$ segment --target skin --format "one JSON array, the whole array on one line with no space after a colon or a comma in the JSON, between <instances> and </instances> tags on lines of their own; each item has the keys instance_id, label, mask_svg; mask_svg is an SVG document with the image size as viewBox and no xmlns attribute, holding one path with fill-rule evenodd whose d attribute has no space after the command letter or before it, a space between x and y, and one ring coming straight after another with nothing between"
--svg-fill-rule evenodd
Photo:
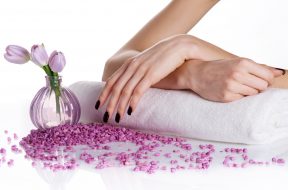
<instances>
[{"instance_id":1,"label":"skin","mask_svg":"<svg viewBox=\"0 0 288 190\"><path fill-rule=\"evenodd\" d=\"M257 94L265 90L270 86L281 87L284 79L282 78L283 71L255 62L251 59L239 57L199 38L187 34L195 25L219 0L174 0L148 23L129 41L106 62L102 80L107 82L99 97L99 108L108 100L107 109L108 115L112 115L116 110L118 117L122 118L128 107L133 111L136 107L142 96L148 88L152 87L166 89L188 89L193 91L202 97L208 100L222 102L229 102L237 100L244 97Z\"/></svg>"}]
</instances>

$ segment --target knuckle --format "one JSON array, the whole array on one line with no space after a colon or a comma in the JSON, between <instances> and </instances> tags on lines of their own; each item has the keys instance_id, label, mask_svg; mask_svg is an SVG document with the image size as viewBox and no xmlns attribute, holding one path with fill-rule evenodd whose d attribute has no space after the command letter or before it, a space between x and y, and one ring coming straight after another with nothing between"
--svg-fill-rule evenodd
<instances>
[{"instance_id":1,"label":"knuckle","mask_svg":"<svg viewBox=\"0 0 288 190\"><path fill-rule=\"evenodd\" d=\"M132 59L129 63L130 68L131 67L136 67L134 68L138 67L138 66L140 62L140 58L136 57L132 58Z\"/></svg>"},{"instance_id":2,"label":"knuckle","mask_svg":"<svg viewBox=\"0 0 288 190\"><path fill-rule=\"evenodd\" d=\"M141 96L141 95L143 92L143 90L141 86L140 87L136 87L133 92L133 96L137 96L135 97Z\"/></svg>"},{"instance_id":3,"label":"knuckle","mask_svg":"<svg viewBox=\"0 0 288 190\"><path fill-rule=\"evenodd\" d=\"M268 84L269 85L267 81L263 81L261 85L260 86L260 90L266 90L268 88Z\"/></svg>"},{"instance_id":4,"label":"knuckle","mask_svg":"<svg viewBox=\"0 0 288 190\"><path fill-rule=\"evenodd\" d=\"M114 86L112 90L112 94L119 94L120 90L118 86Z\"/></svg>"},{"instance_id":5,"label":"knuckle","mask_svg":"<svg viewBox=\"0 0 288 190\"><path fill-rule=\"evenodd\" d=\"M259 91L255 89L253 89L250 91L250 95L254 95L259 94Z\"/></svg>"},{"instance_id":6,"label":"knuckle","mask_svg":"<svg viewBox=\"0 0 288 190\"><path fill-rule=\"evenodd\" d=\"M269 70L267 74L267 79L269 82L273 82L272 81L274 78L274 74Z\"/></svg>"},{"instance_id":7,"label":"knuckle","mask_svg":"<svg viewBox=\"0 0 288 190\"><path fill-rule=\"evenodd\" d=\"M230 77L232 80L238 80L241 76L240 72L236 71L232 71Z\"/></svg>"},{"instance_id":8,"label":"knuckle","mask_svg":"<svg viewBox=\"0 0 288 190\"><path fill-rule=\"evenodd\" d=\"M147 73L145 77L144 79L143 77L143 86L144 84L150 86L153 84L154 84L154 82L157 77L157 73L152 71L151 71L147 72Z\"/></svg>"},{"instance_id":9,"label":"knuckle","mask_svg":"<svg viewBox=\"0 0 288 190\"><path fill-rule=\"evenodd\" d=\"M224 81L224 91L229 90L231 90L233 87L233 81L230 79L228 79Z\"/></svg>"},{"instance_id":10,"label":"knuckle","mask_svg":"<svg viewBox=\"0 0 288 190\"><path fill-rule=\"evenodd\" d=\"M227 101L229 97L229 93L225 90L224 90L220 93L219 100L221 102L226 102Z\"/></svg>"},{"instance_id":11,"label":"knuckle","mask_svg":"<svg viewBox=\"0 0 288 190\"><path fill-rule=\"evenodd\" d=\"M122 96L126 96L130 95L130 90L129 90L126 88L124 88L121 93Z\"/></svg>"},{"instance_id":12,"label":"knuckle","mask_svg":"<svg viewBox=\"0 0 288 190\"><path fill-rule=\"evenodd\" d=\"M240 67L247 67L250 63L250 61L245 58L240 58L238 61L238 62L237 66Z\"/></svg>"},{"instance_id":13,"label":"knuckle","mask_svg":"<svg viewBox=\"0 0 288 190\"><path fill-rule=\"evenodd\" d=\"M105 86L107 88L112 88L113 86L113 81L110 79L108 79Z\"/></svg>"},{"instance_id":14,"label":"knuckle","mask_svg":"<svg viewBox=\"0 0 288 190\"><path fill-rule=\"evenodd\" d=\"M146 68L144 65L142 65L137 68L137 73L141 73L141 74L145 73L147 69Z\"/></svg>"}]
</instances>

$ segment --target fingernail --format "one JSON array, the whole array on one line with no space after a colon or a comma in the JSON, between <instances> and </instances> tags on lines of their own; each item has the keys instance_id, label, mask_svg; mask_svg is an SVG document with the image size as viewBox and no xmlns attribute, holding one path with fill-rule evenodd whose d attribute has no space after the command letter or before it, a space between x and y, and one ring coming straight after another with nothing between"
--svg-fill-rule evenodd
<instances>
[{"instance_id":1,"label":"fingernail","mask_svg":"<svg viewBox=\"0 0 288 190\"><path fill-rule=\"evenodd\" d=\"M100 105L100 100L98 100L95 105L95 108L97 111Z\"/></svg>"},{"instance_id":2,"label":"fingernail","mask_svg":"<svg viewBox=\"0 0 288 190\"><path fill-rule=\"evenodd\" d=\"M282 76L283 75L285 75L286 71L284 69L278 68L274 68L283 72Z\"/></svg>"},{"instance_id":3,"label":"fingernail","mask_svg":"<svg viewBox=\"0 0 288 190\"><path fill-rule=\"evenodd\" d=\"M120 121L120 114L118 112L115 117L115 120L118 124Z\"/></svg>"},{"instance_id":4,"label":"fingernail","mask_svg":"<svg viewBox=\"0 0 288 190\"><path fill-rule=\"evenodd\" d=\"M127 111L127 114L130 115L132 114L132 107L130 105Z\"/></svg>"},{"instance_id":5,"label":"fingernail","mask_svg":"<svg viewBox=\"0 0 288 190\"><path fill-rule=\"evenodd\" d=\"M109 113L106 111L103 117L103 122L107 123L109 118Z\"/></svg>"}]
</instances>

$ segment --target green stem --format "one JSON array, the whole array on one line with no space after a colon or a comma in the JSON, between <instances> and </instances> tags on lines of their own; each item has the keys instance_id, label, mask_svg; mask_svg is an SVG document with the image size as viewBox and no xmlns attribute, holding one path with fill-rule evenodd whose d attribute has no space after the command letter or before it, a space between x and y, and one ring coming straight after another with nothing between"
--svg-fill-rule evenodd
<instances>
[{"instance_id":1,"label":"green stem","mask_svg":"<svg viewBox=\"0 0 288 190\"><path fill-rule=\"evenodd\" d=\"M49 76L50 80L51 87L54 91L55 92L56 106L56 113L61 114L60 111L60 105L59 98L61 94L60 90L60 86L59 81L57 81L59 76L57 72L53 72L49 66L50 65L46 65L42 67L46 74ZM61 118L61 115L60 116Z\"/></svg>"}]
</instances>

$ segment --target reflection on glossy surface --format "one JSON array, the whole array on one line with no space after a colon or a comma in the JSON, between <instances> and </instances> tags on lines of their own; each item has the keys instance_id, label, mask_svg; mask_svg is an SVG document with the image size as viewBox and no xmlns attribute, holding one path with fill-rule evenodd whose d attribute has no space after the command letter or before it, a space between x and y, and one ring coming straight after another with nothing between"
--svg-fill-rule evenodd
<instances>
[{"instance_id":1,"label":"reflection on glossy surface","mask_svg":"<svg viewBox=\"0 0 288 190\"><path fill-rule=\"evenodd\" d=\"M99 170L95 169L95 165L86 163L80 160L79 157L83 148L79 148L76 152L76 159L81 163L77 169L70 171L61 171L55 172L44 169L37 168L39 175L55 189L60 188L64 189L65 184L69 184L73 173L81 173L88 170L91 177L100 174L107 190L117 190L154 189L158 188L161 189L173 189L177 188L182 190L195 189L231 189L231 184L236 183L239 185L233 189L247 188L246 184L247 182L251 183L251 188L256 187L265 189L271 186L266 182L271 182L276 187L280 189L287 187L285 182L280 176L283 176L287 173L288 169L287 165L270 164L269 166L263 165L251 165L247 168L230 168L224 167L222 163L227 153L220 151L227 147L227 144L214 143L216 148L216 152L211 167L207 170L182 170L172 174L169 172L163 171L159 171L153 174L148 174L141 172L136 172L132 171L133 166L120 167L116 166ZM271 161L272 157L288 158L288 140L268 145L245 146L248 150L249 157L258 161ZM122 143L121 146L109 144L113 148L109 151L119 151L119 146L122 149L129 149L134 148L129 144ZM203 143L202 141L190 140L189 143L191 143L195 146ZM163 157L160 157L159 162L163 164L167 163L167 158ZM233 145L234 148L243 148L243 145ZM245 183L238 183L244 179ZM276 174L279 178L273 178ZM88 183L88 181L83 181L83 183ZM93 153L96 155L97 151Z\"/></svg>"}]
</instances>

